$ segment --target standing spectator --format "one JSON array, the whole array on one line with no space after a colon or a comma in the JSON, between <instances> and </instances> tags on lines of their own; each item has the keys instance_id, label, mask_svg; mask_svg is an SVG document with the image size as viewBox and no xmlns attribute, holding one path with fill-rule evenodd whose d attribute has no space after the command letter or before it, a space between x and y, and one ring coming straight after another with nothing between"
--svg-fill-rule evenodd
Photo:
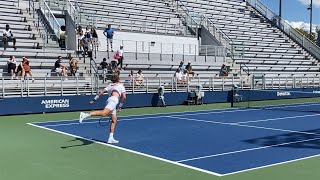
<instances>
[{"instance_id":1,"label":"standing spectator","mask_svg":"<svg viewBox=\"0 0 320 180\"><path fill-rule=\"evenodd\" d=\"M83 35L84 33L81 26L78 26L77 31L78 46L78 51L83 51L83 40L82 42L83 38Z\"/></svg>"},{"instance_id":2,"label":"standing spectator","mask_svg":"<svg viewBox=\"0 0 320 180\"><path fill-rule=\"evenodd\" d=\"M121 65L120 66L120 71L123 67L123 63L124 55L123 45L120 45L120 48L117 52L119 55L118 63L117 66Z\"/></svg>"},{"instance_id":3,"label":"standing spectator","mask_svg":"<svg viewBox=\"0 0 320 180\"><path fill-rule=\"evenodd\" d=\"M8 73L10 73L11 77L12 80L15 76L16 71L17 73L17 68L15 58L14 56L10 56L10 59L9 59L7 64L8 68Z\"/></svg>"},{"instance_id":4,"label":"standing spectator","mask_svg":"<svg viewBox=\"0 0 320 180\"><path fill-rule=\"evenodd\" d=\"M58 59L55 63L55 72L56 72L60 75L62 75L65 79L66 81L67 79L67 73L66 66L61 63L61 56L58 56Z\"/></svg>"},{"instance_id":5,"label":"standing spectator","mask_svg":"<svg viewBox=\"0 0 320 180\"><path fill-rule=\"evenodd\" d=\"M76 74L78 67L78 60L74 58L71 56L70 55L69 63L70 67L70 71L73 76L76 76Z\"/></svg>"},{"instance_id":6,"label":"standing spectator","mask_svg":"<svg viewBox=\"0 0 320 180\"><path fill-rule=\"evenodd\" d=\"M192 74L193 77L194 75L194 74L191 64L191 62L189 61L186 67L186 70L188 70L188 74Z\"/></svg>"},{"instance_id":7,"label":"standing spectator","mask_svg":"<svg viewBox=\"0 0 320 180\"><path fill-rule=\"evenodd\" d=\"M112 46L113 42L113 38L114 34L113 28L112 30L110 23L104 31L103 34L106 36L107 40L107 51L109 51L109 43L111 47L111 52L113 52L113 44Z\"/></svg>"},{"instance_id":8,"label":"standing spectator","mask_svg":"<svg viewBox=\"0 0 320 180\"><path fill-rule=\"evenodd\" d=\"M99 42L98 35L95 28L92 28L91 31L92 36L92 40L94 48L95 49L98 51L99 46Z\"/></svg>"},{"instance_id":9,"label":"standing spectator","mask_svg":"<svg viewBox=\"0 0 320 180\"><path fill-rule=\"evenodd\" d=\"M33 78L30 66L30 64L29 60L25 57L21 58L23 59L20 65L22 69L22 73L21 77L22 81L23 79L25 76L25 75L29 74L32 79L32 82L34 82L34 78Z\"/></svg>"},{"instance_id":10,"label":"standing spectator","mask_svg":"<svg viewBox=\"0 0 320 180\"><path fill-rule=\"evenodd\" d=\"M106 75L108 72L108 68L107 70L108 66L107 59L105 58L103 58L103 60L100 64L99 68L103 70L103 76L105 82L106 80Z\"/></svg>"},{"instance_id":11,"label":"standing spectator","mask_svg":"<svg viewBox=\"0 0 320 180\"><path fill-rule=\"evenodd\" d=\"M142 70L138 70L137 74L136 75L135 84L140 86L144 85L144 75L142 74Z\"/></svg>"},{"instance_id":12,"label":"standing spectator","mask_svg":"<svg viewBox=\"0 0 320 180\"><path fill-rule=\"evenodd\" d=\"M8 45L8 42L11 41L13 42L13 47L15 51L16 49L16 39L14 37L9 25L7 23L4 31L3 29L3 37L4 49L5 51Z\"/></svg>"},{"instance_id":13,"label":"standing spectator","mask_svg":"<svg viewBox=\"0 0 320 180\"><path fill-rule=\"evenodd\" d=\"M185 69L184 62L182 61L181 60L179 67L178 67L182 73Z\"/></svg>"}]
</instances>

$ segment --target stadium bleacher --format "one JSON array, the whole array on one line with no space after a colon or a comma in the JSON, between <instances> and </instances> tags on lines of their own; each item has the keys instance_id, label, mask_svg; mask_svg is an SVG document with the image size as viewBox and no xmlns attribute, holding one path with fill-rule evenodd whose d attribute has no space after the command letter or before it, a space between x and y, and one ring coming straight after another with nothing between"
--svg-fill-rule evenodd
<instances>
[{"instance_id":1,"label":"stadium bleacher","mask_svg":"<svg viewBox=\"0 0 320 180\"><path fill-rule=\"evenodd\" d=\"M68 0L83 17L94 17L99 34L109 23L118 32L144 33L151 35L158 35L187 37L196 39L194 30L183 17L187 13L195 19L201 16L205 16L223 33L229 38L232 46L232 53L237 56L231 57L225 49L219 56L216 51L209 50L211 54L201 46L196 46L195 53L193 45L189 46L189 53L167 52L135 52L132 47L127 46L124 67L120 74L122 78L126 79L130 71L141 69L146 78L149 78L149 85L160 86L159 78L167 79L171 82L165 85L174 86L173 75L180 61L186 62L191 61L196 76L190 80L190 85L195 85L202 81L209 82L210 88L221 86L231 88L233 84L240 84L244 87L252 87L251 76L278 77L286 78L291 77L319 77L319 67L317 59L274 25L245 1L241 0L181 0L177 1L163 0L134 1L130 0L121 1L93 0ZM72 50L61 50L57 42L52 39L44 40L49 35L45 26L38 22L38 14L31 14L28 10L28 1L5 0L0 8L0 27L10 24L17 40L17 51L10 46L6 51L1 52L1 58L6 60L13 54L19 62L20 57L28 57L31 63L31 68L36 80L45 77L53 77L48 79L54 84L61 81L61 77L53 72L53 65L58 55L62 56L66 65L68 56L76 56L76 52ZM93 86L90 72L94 71L90 68L91 62L80 57L77 83L83 83L83 87L87 88L88 84ZM64 9L66 1L62 0L57 1L46 0L53 12L57 13ZM101 46L99 51L95 56L97 65L103 57L108 57L108 61L112 60L113 53L106 54ZM230 67L229 77L220 77L219 73L222 63ZM0 61L0 73L6 80L6 61ZM294 85L293 81L286 80L285 85ZM21 86L19 82L12 83L10 79L5 81ZM103 81L99 82L96 87L103 86ZM101 42L105 41L104 37L99 36ZM164 47L170 49L171 45L164 45ZM152 84L152 78L158 79ZM223 85L219 85L220 81L225 81ZM263 83L275 83L268 80ZM212 79L218 79L213 84ZM121 38L122 43L126 40Z\"/></svg>"}]
</instances>

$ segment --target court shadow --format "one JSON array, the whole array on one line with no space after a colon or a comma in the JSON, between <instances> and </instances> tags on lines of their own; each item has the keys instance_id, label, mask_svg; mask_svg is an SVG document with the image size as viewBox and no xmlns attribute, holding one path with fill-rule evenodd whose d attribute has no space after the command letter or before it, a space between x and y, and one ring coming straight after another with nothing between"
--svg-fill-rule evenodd
<instances>
[{"instance_id":1,"label":"court shadow","mask_svg":"<svg viewBox=\"0 0 320 180\"><path fill-rule=\"evenodd\" d=\"M79 144L73 145L61 146L61 149L64 149L78 147L85 146L93 144L94 142L79 138L75 138L75 139L68 141L68 143L72 143L78 141L83 143Z\"/></svg>"},{"instance_id":2,"label":"court shadow","mask_svg":"<svg viewBox=\"0 0 320 180\"><path fill-rule=\"evenodd\" d=\"M279 135L273 136L267 136L265 137L246 140L244 140L244 142L261 146L272 146L280 148L283 147L289 148L314 149L320 149L320 129L313 129L315 130L303 131L299 133L287 133Z\"/></svg>"}]
</instances>

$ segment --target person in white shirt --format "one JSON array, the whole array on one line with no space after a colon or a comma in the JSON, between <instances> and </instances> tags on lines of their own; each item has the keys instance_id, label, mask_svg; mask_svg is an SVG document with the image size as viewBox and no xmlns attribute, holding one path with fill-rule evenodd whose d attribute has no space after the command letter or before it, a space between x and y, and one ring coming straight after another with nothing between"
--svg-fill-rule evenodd
<instances>
[{"instance_id":1,"label":"person in white shirt","mask_svg":"<svg viewBox=\"0 0 320 180\"><path fill-rule=\"evenodd\" d=\"M137 74L136 75L135 84L139 86L143 86L144 84L144 75L142 74L142 70L138 70Z\"/></svg>"},{"instance_id":2,"label":"person in white shirt","mask_svg":"<svg viewBox=\"0 0 320 180\"><path fill-rule=\"evenodd\" d=\"M124 60L123 56L124 52L123 47L123 45L120 45L120 49L116 52L119 53L120 58L119 56L117 67L118 66L120 65L120 69L122 69L123 65L123 58Z\"/></svg>"},{"instance_id":3,"label":"person in white shirt","mask_svg":"<svg viewBox=\"0 0 320 180\"><path fill-rule=\"evenodd\" d=\"M99 91L95 97L91 102L90 100L90 104L93 104L102 95L106 92L108 92L109 97L106 102L106 104L107 104L103 110L97 111L93 111L90 113L85 113L81 112L80 115L79 122L82 123L84 119L93 116L111 116L112 124L111 122L110 128L110 132L109 136L108 143L112 144L113 143L117 143L120 141L115 140L113 136L114 136L114 133L117 120L116 112L121 110L122 106L123 106L126 99L126 91L124 86L120 83L120 79L119 76L114 75L111 80L113 84L109 84L105 89ZM116 108L119 102L120 97L121 97L121 101L118 109Z\"/></svg>"},{"instance_id":4,"label":"person in white shirt","mask_svg":"<svg viewBox=\"0 0 320 180\"><path fill-rule=\"evenodd\" d=\"M179 68L178 68L175 73L174 77L176 78L177 83L181 83L182 82L182 78L183 76Z\"/></svg>"},{"instance_id":5,"label":"person in white shirt","mask_svg":"<svg viewBox=\"0 0 320 180\"><path fill-rule=\"evenodd\" d=\"M8 42L11 41L13 42L13 47L16 51L16 39L14 37L9 25L7 23L5 30L3 30L3 37L4 49L5 51L8 45Z\"/></svg>"}]
</instances>

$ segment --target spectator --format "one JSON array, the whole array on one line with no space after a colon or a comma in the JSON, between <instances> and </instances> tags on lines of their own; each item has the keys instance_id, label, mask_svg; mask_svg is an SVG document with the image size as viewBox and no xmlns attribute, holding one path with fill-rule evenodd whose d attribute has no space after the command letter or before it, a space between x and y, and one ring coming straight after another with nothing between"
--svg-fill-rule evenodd
<instances>
[{"instance_id":1,"label":"spectator","mask_svg":"<svg viewBox=\"0 0 320 180\"><path fill-rule=\"evenodd\" d=\"M112 46L113 42L113 38L114 34L113 28L112 30L110 23L107 28L104 30L103 34L106 36L107 40L107 51L109 51L109 43L111 47L111 52L113 52L113 44Z\"/></svg>"},{"instance_id":2,"label":"spectator","mask_svg":"<svg viewBox=\"0 0 320 180\"><path fill-rule=\"evenodd\" d=\"M78 51L83 51L83 40L82 42L83 38L83 34L84 34L81 26L78 26L77 31L78 46Z\"/></svg>"},{"instance_id":3,"label":"spectator","mask_svg":"<svg viewBox=\"0 0 320 180\"><path fill-rule=\"evenodd\" d=\"M93 51L92 42L93 44L91 31L88 26L87 28L86 26L86 31L82 40L83 42L83 50L84 48L83 56L88 55L89 58L92 59L92 49Z\"/></svg>"},{"instance_id":4,"label":"spectator","mask_svg":"<svg viewBox=\"0 0 320 180\"><path fill-rule=\"evenodd\" d=\"M124 54L123 45L120 45L120 49L116 52L119 54L119 57L117 66L121 65L120 66L120 71L123 67L123 61L124 57L123 56Z\"/></svg>"},{"instance_id":5,"label":"spectator","mask_svg":"<svg viewBox=\"0 0 320 180\"><path fill-rule=\"evenodd\" d=\"M179 67L177 68L179 68L181 72L185 70L184 62L182 61L181 60Z\"/></svg>"},{"instance_id":6,"label":"spectator","mask_svg":"<svg viewBox=\"0 0 320 180\"><path fill-rule=\"evenodd\" d=\"M179 68L178 68L175 73L174 77L176 78L176 82L179 83L183 82L182 81L182 74Z\"/></svg>"},{"instance_id":7,"label":"spectator","mask_svg":"<svg viewBox=\"0 0 320 180\"><path fill-rule=\"evenodd\" d=\"M61 26L60 30L61 29L59 43L59 45L61 49L66 49L66 35L65 26Z\"/></svg>"},{"instance_id":8,"label":"spectator","mask_svg":"<svg viewBox=\"0 0 320 180\"><path fill-rule=\"evenodd\" d=\"M135 71L131 70L129 76L128 74L129 80L128 81L131 86L134 81L134 72Z\"/></svg>"},{"instance_id":9,"label":"spectator","mask_svg":"<svg viewBox=\"0 0 320 180\"><path fill-rule=\"evenodd\" d=\"M8 42L11 41L13 42L13 47L15 51L16 49L16 41L15 37L14 37L9 25L7 24L5 28L5 30L3 30L3 37L4 49L5 51L8 45Z\"/></svg>"},{"instance_id":10,"label":"spectator","mask_svg":"<svg viewBox=\"0 0 320 180\"><path fill-rule=\"evenodd\" d=\"M11 77L12 80L15 76L15 73L17 73L17 68L15 58L14 56L10 56L10 59L9 59L7 64L8 68L8 73L10 73Z\"/></svg>"},{"instance_id":11,"label":"spectator","mask_svg":"<svg viewBox=\"0 0 320 180\"><path fill-rule=\"evenodd\" d=\"M228 68L224 63L221 67L220 71L219 76L228 76L228 72L229 72Z\"/></svg>"},{"instance_id":12,"label":"spectator","mask_svg":"<svg viewBox=\"0 0 320 180\"><path fill-rule=\"evenodd\" d=\"M78 67L78 60L70 56L69 63L70 67L70 71L73 76L76 76L77 71Z\"/></svg>"},{"instance_id":13,"label":"spectator","mask_svg":"<svg viewBox=\"0 0 320 180\"><path fill-rule=\"evenodd\" d=\"M107 59L105 58L103 58L103 60L100 64L99 68L103 70L103 76L105 82L106 80L106 75L108 72L108 66Z\"/></svg>"},{"instance_id":14,"label":"spectator","mask_svg":"<svg viewBox=\"0 0 320 180\"><path fill-rule=\"evenodd\" d=\"M34 78L33 78L30 66L30 64L29 60L25 57L21 58L23 59L20 65L22 70L21 77L22 81L26 75L29 74L32 79L32 82L34 82Z\"/></svg>"},{"instance_id":15,"label":"spectator","mask_svg":"<svg viewBox=\"0 0 320 180\"><path fill-rule=\"evenodd\" d=\"M55 72L57 72L57 73L65 78L66 81L67 79L67 71L66 66L61 63L61 56L58 56L58 59L55 63Z\"/></svg>"},{"instance_id":16,"label":"spectator","mask_svg":"<svg viewBox=\"0 0 320 180\"><path fill-rule=\"evenodd\" d=\"M188 74L192 74L193 77L194 75L194 74L191 64L191 62L189 61L186 67L186 70L188 70Z\"/></svg>"},{"instance_id":17,"label":"spectator","mask_svg":"<svg viewBox=\"0 0 320 180\"><path fill-rule=\"evenodd\" d=\"M145 85L144 84L144 75L142 74L142 70L138 70L138 71L136 75L135 84L139 86Z\"/></svg>"},{"instance_id":18,"label":"spectator","mask_svg":"<svg viewBox=\"0 0 320 180\"><path fill-rule=\"evenodd\" d=\"M98 35L95 28L93 28L91 29L92 39L93 45L96 49L98 51L99 46L99 42Z\"/></svg>"},{"instance_id":19,"label":"spectator","mask_svg":"<svg viewBox=\"0 0 320 180\"><path fill-rule=\"evenodd\" d=\"M188 82L189 74L188 75L188 71L189 70L185 69L182 74L182 82L183 84Z\"/></svg>"}]
</instances>

